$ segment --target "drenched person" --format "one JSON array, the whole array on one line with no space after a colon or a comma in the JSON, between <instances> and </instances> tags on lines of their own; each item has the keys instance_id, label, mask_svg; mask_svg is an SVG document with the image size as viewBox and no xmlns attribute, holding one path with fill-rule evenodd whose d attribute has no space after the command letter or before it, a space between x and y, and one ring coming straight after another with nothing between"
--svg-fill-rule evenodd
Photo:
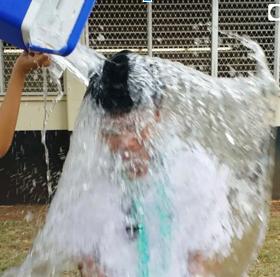
<instances>
[{"instance_id":1,"label":"drenched person","mask_svg":"<svg viewBox=\"0 0 280 277\"><path fill-rule=\"evenodd\" d=\"M221 265L221 256L217 253L209 255L202 253L206 250L199 246L199 240L185 251L182 241L190 239L185 237L194 226L186 228L186 223L181 224L184 219L187 223L189 213L202 214L196 206L201 188L197 188L197 192L189 188L187 182L192 183L188 178L194 174L193 169L186 173L184 167L185 161L192 160L196 166L194 170L203 170L212 182L225 179L224 172L216 172L210 165L210 159L206 152L200 147L195 151L182 151L182 140L173 138L161 123L166 120L162 104L164 100L163 89L158 90L145 91L145 86L139 82L136 91L131 90L131 84L128 78L136 77L132 72L135 65L129 60L130 52L124 51L115 55L112 59L105 62L101 77L97 74L92 77L85 98L89 97L101 111L103 117L99 123L100 127L101 140L114 158L114 162L111 179L122 187L122 195L111 193L111 198L120 197L118 201L122 207L123 217L120 223L121 229L110 230L117 233L122 232L121 237L127 236L123 245L119 244L118 254L112 249L107 260L115 260L111 265L111 270L106 262L101 261L99 249L96 256L85 256L79 264L80 276L87 277L96 276L100 277L123 276L132 272L131 276L200 276L204 277L217 276L232 276ZM219 211L206 225L213 225L211 235L202 235L201 239L210 240L210 236L217 239L218 245L221 231L219 216L225 216L226 212ZM211 198L205 201L205 205L217 210L225 204L225 199L215 199ZM139 254L126 253L125 245L128 241L135 243L133 250ZM137 264L136 275L131 270L131 264ZM225 189L223 181L221 186L216 185L217 191ZM202 184L210 181L201 177L198 182ZM176 236L182 238L172 244L171 239L175 240ZM106 241L110 250L110 243L114 244L114 241ZM170 174L173 178L173 185L170 179ZM193 195L187 197L188 192ZM180 223L181 226L172 226ZM217 200L216 204L210 203ZM117 268L123 266L121 270Z\"/></svg>"},{"instance_id":2,"label":"drenched person","mask_svg":"<svg viewBox=\"0 0 280 277\"><path fill-rule=\"evenodd\" d=\"M148 173L151 161L155 158L151 148L151 139L155 136L157 124L160 120L160 110L162 99L162 95L158 94L151 95L151 99L150 107L141 108L141 101L145 101L139 87L139 95L135 95L135 100L129 91L128 82L129 69L128 56L129 52L124 51L115 55L112 59L105 62L101 78L96 75L92 77L86 95L92 98L95 103L104 110L104 118L102 121L101 134L103 140L107 145L112 154L116 157L120 157L121 164L125 166L125 175L133 186L133 180L140 178L144 178ZM87 258L85 262L81 262L79 266L82 276L92 276L98 267L94 262L94 258ZM141 226L135 222L128 222L124 229L129 237L134 239L141 230ZM125 207L130 212L133 207ZM99 275L103 276L99 270L98 268Z\"/></svg>"},{"instance_id":3,"label":"drenched person","mask_svg":"<svg viewBox=\"0 0 280 277\"><path fill-rule=\"evenodd\" d=\"M92 75L71 140L71 145L57 190L48 212L45 225L34 242L33 248L23 265L3 276L31 277L56 276L68 268L78 267L83 277L160 277L196 277L230 277L243 276L256 249L262 241L265 227L268 168L267 149L270 128L266 120L267 105L264 100L266 89L259 89L259 78L228 81L215 79L181 65L157 59L153 60L128 52L121 52L104 62L102 70ZM235 87L234 91L228 91L224 88Z\"/></svg>"},{"instance_id":4,"label":"drenched person","mask_svg":"<svg viewBox=\"0 0 280 277\"><path fill-rule=\"evenodd\" d=\"M100 139L109 150L109 156L113 157L113 167L111 179L121 187L121 196L111 191L111 198L117 198L122 208L122 217L119 223L120 227L111 229L115 233L121 232L121 238L111 235L116 241L121 240L117 252L109 245L117 243L107 240L105 246L112 250L107 259L97 250L97 255L84 257L79 266L82 277L136 276L145 277L171 276L232 277L241 275L247 265L239 258L235 259L240 265L240 269L231 269L235 266L229 257L229 250L237 254L241 247L233 238L230 222L227 217L232 217L228 201L230 188L226 186L231 178L228 167L222 165L198 144L191 149L172 131L176 123L168 118L165 102L168 98L166 92L171 89L158 84L159 80L150 80L148 76L153 76L155 64L145 65L144 72L139 69L141 62L137 61L132 53L124 51L117 54L105 62L101 76L96 74L91 79L86 96L93 101L95 108L101 110L102 118L99 123ZM245 235L242 242L249 245L244 253L250 260L251 242ZM251 230L246 234L256 241L259 230L257 226L255 230ZM185 168L186 161L193 163L193 167ZM144 76L137 76L135 72L141 72ZM126 243L130 244L128 253L126 247ZM206 186L213 192L206 191ZM132 77L137 85L133 84Z\"/></svg>"}]
</instances>

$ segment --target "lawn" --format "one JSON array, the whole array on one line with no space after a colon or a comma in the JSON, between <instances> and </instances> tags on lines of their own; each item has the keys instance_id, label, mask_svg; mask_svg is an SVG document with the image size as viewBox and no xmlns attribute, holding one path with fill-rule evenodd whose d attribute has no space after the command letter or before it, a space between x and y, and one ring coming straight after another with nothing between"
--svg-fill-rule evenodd
<instances>
[{"instance_id":1,"label":"lawn","mask_svg":"<svg viewBox=\"0 0 280 277\"><path fill-rule=\"evenodd\" d=\"M33 239L38 229L42 224L46 211L46 206L0 206L0 247L1 251L0 260L0 273L10 267L19 264L27 254L30 248ZM273 277L280 276L280 202L273 202L272 206L271 217L269 228L265 243L259 255L257 262L250 273L250 277ZM65 274L65 276L78 276L76 272L69 274Z\"/></svg>"}]
</instances>

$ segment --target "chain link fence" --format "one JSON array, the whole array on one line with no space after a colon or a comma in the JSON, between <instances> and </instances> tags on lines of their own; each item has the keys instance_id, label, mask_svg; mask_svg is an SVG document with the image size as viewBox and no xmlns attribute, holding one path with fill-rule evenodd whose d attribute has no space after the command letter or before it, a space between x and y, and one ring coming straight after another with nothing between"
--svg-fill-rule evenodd
<instances>
[{"instance_id":1,"label":"chain link fence","mask_svg":"<svg viewBox=\"0 0 280 277\"><path fill-rule=\"evenodd\" d=\"M153 55L160 57L178 61L187 64L205 72L210 74L211 60L211 0L190 0L187 4L185 0L167 1L169 0L155 0L152 7L153 47ZM89 46L99 50L105 54L109 55L121 49L130 49L141 53L148 54L147 44L148 16L147 5L140 0L99 0L97 3L89 19L88 26L88 32Z\"/></svg>"},{"instance_id":2,"label":"chain link fence","mask_svg":"<svg viewBox=\"0 0 280 277\"><path fill-rule=\"evenodd\" d=\"M147 48L147 9L145 4L143 4L141 0L97 0L97 3L88 21L88 32L89 46L105 53L111 54L121 49L146 50Z\"/></svg>"},{"instance_id":3,"label":"chain link fence","mask_svg":"<svg viewBox=\"0 0 280 277\"><path fill-rule=\"evenodd\" d=\"M203 0L199 1L193 0L188 1L180 0L173 1L163 0L157 0L153 6L153 39L154 55L163 58L169 59L180 62L186 65L192 66L210 75L211 65L211 0Z\"/></svg>"},{"instance_id":4,"label":"chain link fence","mask_svg":"<svg viewBox=\"0 0 280 277\"><path fill-rule=\"evenodd\" d=\"M253 0L249 1L243 0L219 0L219 29L223 32L233 32L243 36L247 36L256 41L257 41L264 50L267 57L269 67L273 73L274 54L275 52L274 46L275 42L275 22L270 22L268 19L268 5L276 2L275 1L265 0ZM245 47L241 46L239 42L234 39L229 38L220 34L219 41L219 47L226 47L230 50L223 52L219 50L218 59L218 76L225 77L232 77L240 75L245 75L255 70L255 62L249 59L247 55L248 51Z\"/></svg>"},{"instance_id":5,"label":"chain link fence","mask_svg":"<svg viewBox=\"0 0 280 277\"><path fill-rule=\"evenodd\" d=\"M248 50L241 46L237 41L219 33L217 50L218 60L214 61L211 52L213 48L212 26L213 18L213 5L217 0L154 0L152 7L152 52L154 56L175 60L211 75L211 64L218 62L218 77L230 77L247 74L255 70L255 62L247 58ZM122 49L129 49L144 54L148 54L148 12L147 5L140 0L98 0L88 22L86 33L86 40L89 46L109 56ZM258 42L264 49L267 56L270 69L274 71L275 47L275 22L268 21L268 5L276 2L272 0L219 0L218 13L218 26L220 31L232 32L248 36ZM57 94L57 89L51 82L47 73L38 71L28 76L24 95L42 95L43 90L47 90L49 94ZM20 52L8 44L3 43L2 54L3 71L2 73L4 85L0 94L4 93L15 60Z\"/></svg>"},{"instance_id":6,"label":"chain link fence","mask_svg":"<svg viewBox=\"0 0 280 277\"><path fill-rule=\"evenodd\" d=\"M216 62L211 59L212 45L211 41L213 16L212 9L214 0L154 0L152 7L152 34L153 56L174 60L195 68L211 75L211 63ZM268 5L276 2L272 0L219 0L218 13L218 25L219 29L218 40L218 77L224 77L245 76L255 71L255 62L248 58L248 50L236 40L228 37L223 32L230 32L249 37L258 42L265 51L269 67L273 73L275 48L275 22L268 21ZM89 20L88 29L89 46L98 49L105 54L113 53L121 49L132 49L136 51L147 53L147 29L147 6L139 0L99 0Z\"/></svg>"}]
</instances>

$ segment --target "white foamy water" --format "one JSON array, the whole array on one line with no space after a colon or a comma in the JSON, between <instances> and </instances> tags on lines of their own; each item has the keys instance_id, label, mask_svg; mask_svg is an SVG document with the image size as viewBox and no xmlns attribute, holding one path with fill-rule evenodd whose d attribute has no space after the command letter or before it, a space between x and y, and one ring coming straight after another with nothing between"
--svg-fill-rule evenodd
<instances>
[{"instance_id":1,"label":"white foamy water","mask_svg":"<svg viewBox=\"0 0 280 277\"><path fill-rule=\"evenodd\" d=\"M78 44L73 53L66 57L56 56L55 55L51 56L52 64L50 70L51 75L54 79L58 79L62 76L63 72L67 69L77 77L81 82L87 86L89 83L89 78L93 73L102 74L102 69L105 59L103 55L98 53L92 49L88 48L84 45Z\"/></svg>"},{"instance_id":2,"label":"white foamy water","mask_svg":"<svg viewBox=\"0 0 280 277\"><path fill-rule=\"evenodd\" d=\"M271 121L274 110L271 99L279 91L266 65L264 53L257 44L248 40L242 40L254 53L254 57L257 62L257 73L248 78L220 79L211 77L181 64L161 59L129 54L130 75L128 83L132 98L138 101L139 95L144 94L138 109L126 118L126 122L140 130L147 124L151 125L151 137L146 146L150 159L144 163L131 153L111 153L104 136L111 131L121 132L120 122L109 118L95 103L90 94L85 97L71 140L71 144L57 191L51 204L45 224L35 240L31 251L23 264L3 275L20 277L33 276L59 276L64 270L77 267L79 263L89 264L89 260L94 261L99 271L110 277L174 277L215 276L228 277L245 276L249 266L264 238L267 221L268 202L270 198L270 171L272 162L269 153L271 142ZM60 61L62 65L73 68L84 81L93 73L97 73L95 85L98 89L104 58L86 49L83 56L73 56L73 63ZM148 171L144 176L131 179L129 170L139 162L148 164ZM151 97L159 98L163 96L159 120L155 120ZM137 232L131 232L136 223L141 227ZM98 276L93 271L87 276ZM79 65L86 70L74 69ZM124 161L123 156L130 159Z\"/></svg>"},{"instance_id":3,"label":"white foamy water","mask_svg":"<svg viewBox=\"0 0 280 277\"><path fill-rule=\"evenodd\" d=\"M31 47L33 46L50 49L58 51L66 47L69 39L85 1L81 0L33 0L24 19L22 27L24 39Z\"/></svg>"}]
</instances>

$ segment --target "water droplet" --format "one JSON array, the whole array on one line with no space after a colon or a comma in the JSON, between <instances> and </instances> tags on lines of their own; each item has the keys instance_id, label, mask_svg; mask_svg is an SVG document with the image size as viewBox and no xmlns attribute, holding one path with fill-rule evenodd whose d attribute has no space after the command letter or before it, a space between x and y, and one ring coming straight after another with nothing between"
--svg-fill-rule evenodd
<instances>
[{"instance_id":1,"label":"water droplet","mask_svg":"<svg viewBox=\"0 0 280 277\"><path fill-rule=\"evenodd\" d=\"M225 134L228 141L233 145L235 145L235 142L232 136L227 132Z\"/></svg>"},{"instance_id":2,"label":"water droplet","mask_svg":"<svg viewBox=\"0 0 280 277\"><path fill-rule=\"evenodd\" d=\"M201 43L201 39L199 38L195 38L194 40L194 44L197 46L199 46Z\"/></svg>"},{"instance_id":3,"label":"water droplet","mask_svg":"<svg viewBox=\"0 0 280 277\"><path fill-rule=\"evenodd\" d=\"M229 67L229 73L231 77L235 77L236 75L236 71L232 66L228 65Z\"/></svg>"},{"instance_id":4,"label":"water droplet","mask_svg":"<svg viewBox=\"0 0 280 277\"><path fill-rule=\"evenodd\" d=\"M125 151L124 154L124 158L128 159L130 156L129 152L127 151Z\"/></svg>"},{"instance_id":5,"label":"water droplet","mask_svg":"<svg viewBox=\"0 0 280 277\"><path fill-rule=\"evenodd\" d=\"M34 71L33 75L33 79L35 80L39 80L37 79L39 78L38 71Z\"/></svg>"},{"instance_id":6,"label":"water droplet","mask_svg":"<svg viewBox=\"0 0 280 277\"><path fill-rule=\"evenodd\" d=\"M24 218L24 220L28 223L29 223L33 220L34 216L32 212L30 211L28 211Z\"/></svg>"},{"instance_id":7,"label":"water droplet","mask_svg":"<svg viewBox=\"0 0 280 277\"><path fill-rule=\"evenodd\" d=\"M105 41L105 36L101 34L99 34L97 38L97 40L101 42L101 41Z\"/></svg>"},{"instance_id":8,"label":"water droplet","mask_svg":"<svg viewBox=\"0 0 280 277\"><path fill-rule=\"evenodd\" d=\"M89 187L87 183L83 183L83 189L84 191L88 191Z\"/></svg>"},{"instance_id":9,"label":"water droplet","mask_svg":"<svg viewBox=\"0 0 280 277\"><path fill-rule=\"evenodd\" d=\"M200 30L199 29L199 26L197 24L193 24L195 25L192 25L192 29L196 31Z\"/></svg>"}]
</instances>

